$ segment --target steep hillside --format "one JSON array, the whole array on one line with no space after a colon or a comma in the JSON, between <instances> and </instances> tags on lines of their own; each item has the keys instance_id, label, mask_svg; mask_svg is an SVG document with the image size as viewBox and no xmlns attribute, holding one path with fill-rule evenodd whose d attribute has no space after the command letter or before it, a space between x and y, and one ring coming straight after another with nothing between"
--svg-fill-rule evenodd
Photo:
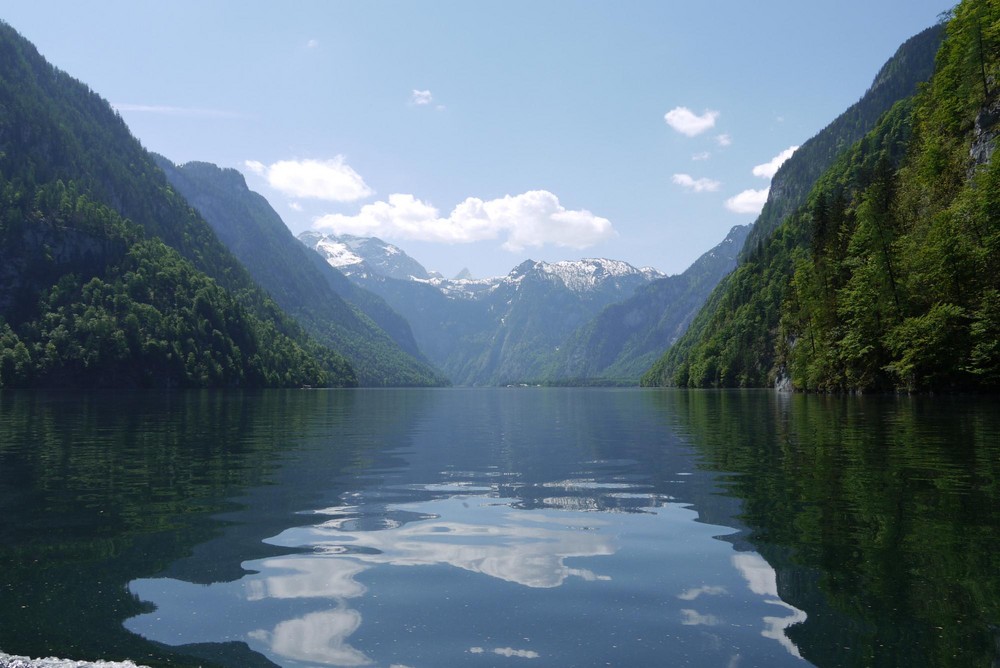
<instances>
[{"instance_id":1,"label":"steep hillside","mask_svg":"<svg viewBox=\"0 0 1000 668\"><path fill-rule=\"evenodd\" d=\"M166 179L108 104L85 86L48 64L31 45L6 24L0 24L0 165L0 192L3 199L0 303L3 333L0 337L0 383L7 385L170 386L354 384L353 372L343 358L311 341L255 284L209 228L167 184Z\"/></svg>"},{"instance_id":2,"label":"steep hillside","mask_svg":"<svg viewBox=\"0 0 1000 668\"><path fill-rule=\"evenodd\" d=\"M682 335L715 286L736 266L737 257L747 237L750 226L737 226L732 229L725 240L703 255L681 274L659 279L637 289L631 298L607 307L592 320L576 330L557 352L547 374L547 380L555 382L592 382L600 379L634 385L654 361Z\"/></svg>"},{"instance_id":3,"label":"steep hillside","mask_svg":"<svg viewBox=\"0 0 1000 668\"><path fill-rule=\"evenodd\" d=\"M354 368L360 384L366 386L440 385L446 381L419 357L407 324L375 295L364 295L362 288L344 289L341 284L351 285L330 264L313 262L312 253L296 240L278 215L263 197L249 190L242 176L234 170L223 170L212 164L193 162L179 167L157 155L157 161L173 187L194 206L211 226L221 240L284 311L291 315L318 341L342 353ZM412 352L405 352L363 309L368 306L378 319L388 322ZM360 298L360 306L346 303L344 297Z\"/></svg>"},{"instance_id":4,"label":"steep hillside","mask_svg":"<svg viewBox=\"0 0 1000 668\"><path fill-rule=\"evenodd\" d=\"M934 68L934 58L943 37L943 25L935 25L904 42L889 61L884 64L861 99L841 114L825 128L807 141L781 166L773 178L767 202L753 227L744 248L744 256L760 247L787 217L805 203L807 195L816 181L834 162L840 154L871 131L882 115L898 101L913 95L921 83L929 80Z\"/></svg>"},{"instance_id":5,"label":"steep hillside","mask_svg":"<svg viewBox=\"0 0 1000 668\"><path fill-rule=\"evenodd\" d=\"M897 104L873 132L840 158L811 191L807 205L796 212L734 274L733 288L718 296L718 312L705 315L705 336L673 351L646 376L646 382L691 385L759 385L777 383L803 389L831 391L996 389L1000 384L1000 171L992 157L1000 114L996 84L1000 68L1000 4L979 0L960 4L949 21L932 80L913 100Z\"/></svg>"}]
</instances>

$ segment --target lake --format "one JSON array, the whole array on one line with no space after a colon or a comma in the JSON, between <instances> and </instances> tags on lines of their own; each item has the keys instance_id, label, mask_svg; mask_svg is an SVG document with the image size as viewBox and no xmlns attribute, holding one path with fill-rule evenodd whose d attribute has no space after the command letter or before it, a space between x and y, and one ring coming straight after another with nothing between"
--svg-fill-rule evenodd
<instances>
[{"instance_id":1,"label":"lake","mask_svg":"<svg viewBox=\"0 0 1000 668\"><path fill-rule=\"evenodd\" d=\"M367 666L425 668L448 666L822 666L995 666L1000 664L1000 415L995 397L823 397L748 391L529 388L485 389L131 393L0 392L0 650L13 654L133 660L151 666Z\"/></svg>"}]
</instances>

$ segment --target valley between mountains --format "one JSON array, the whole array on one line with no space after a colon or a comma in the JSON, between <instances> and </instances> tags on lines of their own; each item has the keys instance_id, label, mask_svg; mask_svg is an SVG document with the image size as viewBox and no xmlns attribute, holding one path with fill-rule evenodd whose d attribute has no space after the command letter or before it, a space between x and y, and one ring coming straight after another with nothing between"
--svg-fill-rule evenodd
<instances>
[{"instance_id":1,"label":"valley between mountains","mask_svg":"<svg viewBox=\"0 0 1000 668\"><path fill-rule=\"evenodd\" d=\"M240 172L198 161L180 165L145 150L113 108L95 92L52 65L10 25L0 27L0 387L203 387L593 385L767 386L822 391L990 390L1000 384L1000 222L996 202L1000 21L996 2L968 1L899 47L858 101L800 147L776 170L763 212L753 225L736 226L681 274L669 276L619 260L598 258L558 262L521 261L502 277L477 277L467 270L450 279L430 271L400 247L375 238L306 231L296 238L264 197L250 190Z\"/></svg>"}]
</instances>

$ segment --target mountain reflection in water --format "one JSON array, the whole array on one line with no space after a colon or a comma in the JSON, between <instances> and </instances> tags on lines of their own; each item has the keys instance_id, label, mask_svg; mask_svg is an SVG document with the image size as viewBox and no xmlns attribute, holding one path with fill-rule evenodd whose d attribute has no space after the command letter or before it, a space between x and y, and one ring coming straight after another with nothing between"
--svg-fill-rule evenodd
<instances>
[{"instance_id":1,"label":"mountain reflection in water","mask_svg":"<svg viewBox=\"0 0 1000 668\"><path fill-rule=\"evenodd\" d=\"M15 654L124 659L156 666L379 666L513 665L870 666L989 666L1000 658L1000 415L989 398L823 397L754 392L457 389L376 391L132 393L0 393L0 648Z\"/></svg>"},{"instance_id":2,"label":"mountain reflection in water","mask_svg":"<svg viewBox=\"0 0 1000 668\"><path fill-rule=\"evenodd\" d=\"M711 477L698 471L690 449L676 442L660 457L669 474L652 476L635 456L592 458L594 451L554 444L557 456L521 469L510 450L504 469L494 460L495 443L472 443L457 456L452 442L435 439L436 430L449 422L419 421L407 448L390 453L392 467L369 467L338 495L339 504L298 513L308 521L291 526L263 541L288 553L241 564L246 574L237 581L196 585L172 578L141 579L130 583L131 593L156 605L155 611L127 620L126 628L165 644L244 642L276 663L303 662L319 665L445 665L527 658L549 665L589 665L593 652L640 664L655 656L718 657L731 664L743 647L754 646L750 654L768 656L771 664L803 662L784 629L807 616L779 598L774 570L756 552L737 552L718 538L735 530L702 523L680 490L715 487ZM623 420L617 438L631 449L644 447L629 438L629 429L663 437L656 424ZM211 623L192 618L191 610L213 610ZM757 638L736 641L728 630L738 628L741 634ZM400 462L418 462L424 473Z\"/></svg>"}]
</instances>

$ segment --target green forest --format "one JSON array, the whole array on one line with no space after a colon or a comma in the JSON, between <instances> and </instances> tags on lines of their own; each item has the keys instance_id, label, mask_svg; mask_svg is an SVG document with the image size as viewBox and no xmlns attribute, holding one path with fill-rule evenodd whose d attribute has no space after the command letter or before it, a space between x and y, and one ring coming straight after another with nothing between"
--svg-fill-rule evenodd
<instances>
[{"instance_id":1,"label":"green forest","mask_svg":"<svg viewBox=\"0 0 1000 668\"><path fill-rule=\"evenodd\" d=\"M0 387L221 387L355 385L357 376L341 354L317 344L262 291L196 212L170 188L163 174L108 103L80 83L46 62L31 45L6 24L0 24L0 297Z\"/></svg>"},{"instance_id":2,"label":"green forest","mask_svg":"<svg viewBox=\"0 0 1000 668\"><path fill-rule=\"evenodd\" d=\"M439 386L448 383L423 358L416 346L408 323L376 295L352 283L296 239L264 197L249 190L242 175L231 169L224 170L210 164L193 162L178 167L160 156L154 156L173 187L196 208L220 239L283 310L292 317L317 341L343 354L354 370L359 384L366 386Z\"/></svg>"},{"instance_id":3,"label":"green forest","mask_svg":"<svg viewBox=\"0 0 1000 668\"><path fill-rule=\"evenodd\" d=\"M353 382L352 371L335 356L315 346L304 349L276 329L273 322L258 318L225 290L158 239L145 239L141 229L118 216L115 212L59 182L38 188L32 197L24 187L7 182L0 184L0 198L5 214L0 232L5 257L18 259L7 267L22 267L20 289L11 293L14 301L3 310L12 320L0 324L0 385L8 387L213 387L292 386L329 383L328 369L338 370L340 378ZM56 283L46 286L51 277L59 275Z\"/></svg>"},{"instance_id":4,"label":"green forest","mask_svg":"<svg viewBox=\"0 0 1000 668\"><path fill-rule=\"evenodd\" d=\"M1000 112L1000 4L994 0L970 0L956 7L947 20L946 37L937 54L934 75L912 98L897 103L868 135L845 151L814 185L806 201L762 243L747 246L742 264L715 292L686 335L645 374L643 384L697 387L786 386L809 391L958 391L995 390L1000 384L1000 167L992 158Z\"/></svg>"}]
</instances>

